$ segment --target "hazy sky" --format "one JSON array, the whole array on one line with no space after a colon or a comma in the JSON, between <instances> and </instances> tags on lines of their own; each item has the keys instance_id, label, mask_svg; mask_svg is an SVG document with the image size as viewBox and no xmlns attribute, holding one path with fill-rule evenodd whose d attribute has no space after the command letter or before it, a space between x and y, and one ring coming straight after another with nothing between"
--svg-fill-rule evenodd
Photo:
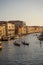
<instances>
[{"instance_id":1,"label":"hazy sky","mask_svg":"<svg viewBox=\"0 0 43 65\"><path fill-rule=\"evenodd\" d=\"M25 21L27 25L42 25L43 27L43 0L0 0L0 20L4 20L8 21L9 20L21 20Z\"/></svg>"}]
</instances>

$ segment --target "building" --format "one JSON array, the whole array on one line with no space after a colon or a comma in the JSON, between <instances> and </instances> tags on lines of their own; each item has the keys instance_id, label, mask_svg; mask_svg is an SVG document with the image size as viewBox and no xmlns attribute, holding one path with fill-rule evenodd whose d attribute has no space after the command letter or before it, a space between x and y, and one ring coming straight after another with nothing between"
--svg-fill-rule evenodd
<instances>
[{"instance_id":1,"label":"building","mask_svg":"<svg viewBox=\"0 0 43 65\"><path fill-rule=\"evenodd\" d=\"M23 27L19 28L19 32L21 35L25 35L26 33L26 26L21 26Z\"/></svg>"},{"instance_id":2,"label":"building","mask_svg":"<svg viewBox=\"0 0 43 65\"><path fill-rule=\"evenodd\" d=\"M26 26L27 33L38 33L42 32L43 27L41 26Z\"/></svg>"},{"instance_id":3,"label":"building","mask_svg":"<svg viewBox=\"0 0 43 65\"><path fill-rule=\"evenodd\" d=\"M8 22L6 24L6 35L10 37L10 38L14 38L15 32L15 27L14 23Z\"/></svg>"},{"instance_id":4,"label":"building","mask_svg":"<svg viewBox=\"0 0 43 65\"><path fill-rule=\"evenodd\" d=\"M16 20L17 21L8 21L12 23L13 22L15 25L15 33L16 35L21 34L25 34L26 32L26 25L24 21Z\"/></svg>"},{"instance_id":5,"label":"building","mask_svg":"<svg viewBox=\"0 0 43 65\"><path fill-rule=\"evenodd\" d=\"M0 21L0 34L1 38L2 36L6 36L6 22L4 21Z\"/></svg>"},{"instance_id":6,"label":"building","mask_svg":"<svg viewBox=\"0 0 43 65\"><path fill-rule=\"evenodd\" d=\"M33 26L26 26L27 32L28 33L34 33L35 31L35 27Z\"/></svg>"},{"instance_id":7,"label":"building","mask_svg":"<svg viewBox=\"0 0 43 65\"><path fill-rule=\"evenodd\" d=\"M5 27L6 23L5 21L0 21L0 39L1 41L2 37L6 36L6 25Z\"/></svg>"}]
</instances>

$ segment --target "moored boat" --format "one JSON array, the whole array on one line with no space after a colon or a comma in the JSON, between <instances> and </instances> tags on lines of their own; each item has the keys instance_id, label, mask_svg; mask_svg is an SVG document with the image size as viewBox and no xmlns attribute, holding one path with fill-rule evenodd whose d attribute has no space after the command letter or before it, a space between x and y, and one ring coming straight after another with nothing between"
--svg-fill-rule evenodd
<instances>
[{"instance_id":1,"label":"moored boat","mask_svg":"<svg viewBox=\"0 0 43 65\"><path fill-rule=\"evenodd\" d=\"M0 51L2 48L2 43L0 41Z\"/></svg>"},{"instance_id":2,"label":"moored boat","mask_svg":"<svg viewBox=\"0 0 43 65\"><path fill-rule=\"evenodd\" d=\"M10 36L3 36L1 40L3 41L7 41L10 40Z\"/></svg>"}]
</instances>

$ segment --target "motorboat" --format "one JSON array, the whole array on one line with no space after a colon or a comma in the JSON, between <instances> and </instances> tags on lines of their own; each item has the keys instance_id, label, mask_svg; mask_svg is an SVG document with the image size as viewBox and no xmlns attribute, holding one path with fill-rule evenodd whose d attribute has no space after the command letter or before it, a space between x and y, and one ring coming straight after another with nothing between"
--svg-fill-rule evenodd
<instances>
[{"instance_id":1,"label":"motorboat","mask_svg":"<svg viewBox=\"0 0 43 65\"><path fill-rule=\"evenodd\" d=\"M16 42L14 42L15 47L16 46L20 46L20 44Z\"/></svg>"},{"instance_id":2,"label":"motorboat","mask_svg":"<svg viewBox=\"0 0 43 65\"><path fill-rule=\"evenodd\" d=\"M0 51L2 48L2 43L0 41Z\"/></svg>"},{"instance_id":3,"label":"motorboat","mask_svg":"<svg viewBox=\"0 0 43 65\"><path fill-rule=\"evenodd\" d=\"M29 47L29 43L25 42L22 42L23 45L28 45Z\"/></svg>"}]
</instances>

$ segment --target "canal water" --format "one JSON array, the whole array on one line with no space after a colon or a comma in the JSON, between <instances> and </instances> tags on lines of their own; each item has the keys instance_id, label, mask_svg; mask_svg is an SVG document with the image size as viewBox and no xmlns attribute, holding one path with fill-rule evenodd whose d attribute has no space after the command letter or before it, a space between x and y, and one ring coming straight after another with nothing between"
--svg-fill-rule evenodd
<instances>
[{"instance_id":1,"label":"canal water","mask_svg":"<svg viewBox=\"0 0 43 65\"><path fill-rule=\"evenodd\" d=\"M30 34L26 36L16 40L16 42L20 43L20 47L16 46L12 43L14 43L14 40L8 41L3 41L2 44L3 48L4 49L0 50L0 65L43 65L43 41L41 41L41 44L37 37L39 35L38 32L36 36L36 34ZM22 43L22 41L24 41L30 44L29 45L29 46L24 45L26 46L24 46Z\"/></svg>"}]
</instances>

